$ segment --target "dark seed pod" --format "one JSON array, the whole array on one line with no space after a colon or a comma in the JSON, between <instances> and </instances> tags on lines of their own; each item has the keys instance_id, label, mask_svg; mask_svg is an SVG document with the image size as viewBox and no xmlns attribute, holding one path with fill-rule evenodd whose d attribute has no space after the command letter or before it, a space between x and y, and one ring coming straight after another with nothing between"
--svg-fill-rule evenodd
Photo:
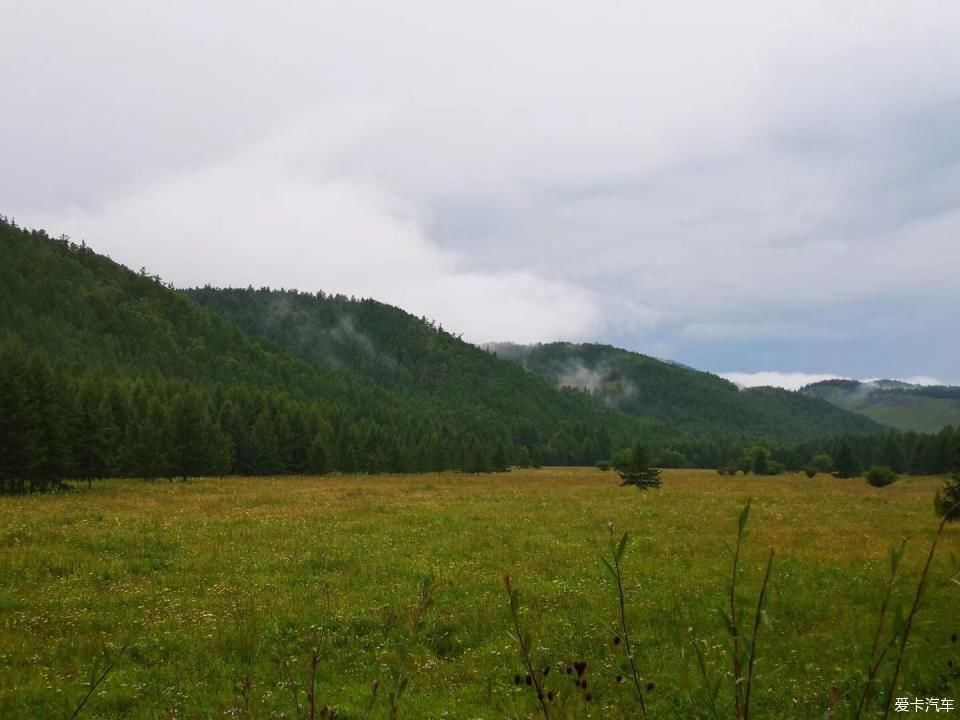
<instances>
[{"instance_id":1,"label":"dark seed pod","mask_svg":"<svg viewBox=\"0 0 960 720\"><path fill-rule=\"evenodd\" d=\"M616 678L616 682L618 683L622 683L623 681L623 676L621 675L617 675Z\"/></svg>"},{"instance_id":2,"label":"dark seed pod","mask_svg":"<svg viewBox=\"0 0 960 720\"><path fill-rule=\"evenodd\" d=\"M568 666L566 669L566 674L570 675L571 674L573 673L573 668Z\"/></svg>"},{"instance_id":3,"label":"dark seed pod","mask_svg":"<svg viewBox=\"0 0 960 720\"><path fill-rule=\"evenodd\" d=\"M514 679L515 685L520 685L522 681L521 675L517 674L519 675L515 675Z\"/></svg>"},{"instance_id":4,"label":"dark seed pod","mask_svg":"<svg viewBox=\"0 0 960 720\"><path fill-rule=\"evenodd\" d=\"M549 674L550 670L550 666L547 666L543 668L543 675L546 676Z\"/></svg>"},{"instance_id":5,"label":"dark seed pod","mask_svg":"<svg viewBox=\"0 0 960 720\"><path fill-rule=\"evenodd\" d=\"M548 701L552 702L554 698L554 694L553 691L548 691L547 696Z\"/></svg>"},{"instance_id":6,"label":"dark seed pod","mask_svg":"<svg viewBox=\"0 0 960 720\"><path fill-rule=\"evenodd\" d=\"M592 701L592 697L590 693L587 693L584 698L587 703L589 703Z\"/></svg>"},{"instance_id":7,"label":"dark seed pod","mask_svg":"<svg viewBox=\"0 0 960 720\"><path fill-rule=\"evenodd\" d=\"M585 679L580 682L580 687L585 690L586 690L587 686L587 682Z\"/></svg>"},{"instance_id":8,"label":"dark seed pod","mask_svg":"<svg viewBox=\"0 0 960 720\"><path fill-rule=\"evenodd\" d=\"M646 685L646 689L648 692L655 689L655 684L651 682L650 682Z\"/></svg>"},{"instance_id":9,"label":"dark seed pod","mask_svg":"<svg viewBox=\"0 0 960 720\"><path fill-rule=\"evenodd\" d=\"M951 636L951 640L953 643L957 643L958 641L958 635L955 633L954 632Z\"/></svg>"},{"instance_id":10,"label":"dark seed pod","mask_svg":"<svg viewBox=\"0 0 960 720\"><path fill-rule=\"evenodd\" d=\"M526 675L526 683L528 686L532 686L532 678L530 674Z\"/></svg>"},{"instance_id":11,"label":"dark seed pod","mask_svg":"<svg viewBox=\"0 0 960 720\"><path fill-rule=\"evenodd\" d=\"M574 662L574 667L576 670L578 677L581 677L587 669L587 663L584 661Z\"/></svg>"},{"instance_id":12,"label":"dark seed pod","mask_svg":"<svg viewBox=\"0 0 960 720\"><path fill-rule=\"evenodd\" d=\"M614 636L613 640L613 644L615 645L619 645L621 642L621 638L618 636Z\"/></svg>"}]
</instances>

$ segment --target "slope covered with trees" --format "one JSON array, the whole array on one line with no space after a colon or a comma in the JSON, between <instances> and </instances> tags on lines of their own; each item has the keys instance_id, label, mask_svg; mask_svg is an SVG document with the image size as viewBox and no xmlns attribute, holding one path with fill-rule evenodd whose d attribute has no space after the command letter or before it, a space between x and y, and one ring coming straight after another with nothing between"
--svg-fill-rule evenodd
<instances>
[{"instance_id":1,"label":"slope covered with trees","mask_svg":"<svg viewBox=\"0 0 960 720\"><path fill-rule=\"evenodd\" d=\"M881 423L901 430L934 433L948 425L960 426L960 387L946 386L923 386L892 380L862 381L848 380L826 380L806 386L800 390L800 394L824 400L844 409L863 415Z\"/></svg>"},{"instance_id":2,"label":"slope covered with trees","mask_svg":"<svg viewBox=\"0 0 960 720\"><path fill-rule=\"evenodd\" d=\"M940 472L957 464L960 434L949 427L937 435L879 432L876 423L814 398L768 389L743 392L714 376L605 346L560 344L496 350L514 363L468 344L434 324L378 302L287 291L200 289L181 293L143 271L135 273L82 245L23 229L0 218L0 493L55 488L64 477L86 481L117 474L153 479L229 473L250 474L458 470L472 472L507 469L510 465L592 464L643 438L658 466L734 467L762 456L770 467L803 468L818 454L848 457L860 467L879 462L910 472Z\"/></svg>"},{"instance_id":3,"label":"slope covered with trees","mask_svg":"<svg viewBox=\"0 0 960 720\"><path fill-rule=\"evenodd\" d=\"M544 429L560 428L595 441L601 447L590 449L585 456L606 455L612 440L625 443L638 432L658 432L655 423L638 421L577 392L553 387L551 383L466 342L424 318L418 318L398 308L370 299L358 300L339 295L267 289L219 289L207 287L186 291L193 300L218 314L253 337L290 352L320 368L333 369L390 391L406 404L422 404L465 417L489 415L505 426L514 426L515 443L533 447L544 442ZM601 428L599 436L589 428ZM572 437L561 444L570 446Z\"/></svg>"},{"instance_id":4,"label":"slope covered with trees","mask_svg":"<svg viewBox=\"0 0 960 720\"><path fill-rule=\"evenodd\" d=\"M884 429L878 423L834 406L822 400L775 388L740 389L734 384L715 375L606 345L590 344L550 343L531 346L495 345L491 347L498 355L548 379L558 387L576 388L609 406L634 416L666 424L687 436L726 436L801 441L828 435L877 433Z\"/></svg>"},{"instance_id":5,"label":"slope covered with trees","mask_svg":"<svg viewBox=\"0 0 960 720\"><path fill-rule=\"evenodd\" d=\"M258 475L289 472L467 470L504 469L514 462L591 463L641 430L640 423L512 371L492 379L485 387L487 402L476 405L461 389L469 383L465 368L454 368L439 394L400 392L401 382L375 381L346 362L338 367L315 362L246 335L237 326L147 274L133 272L84 246L0 222L0 489L43 488L63 477L92 479L113 474L161 477L234 472ZM438 328L424 327L418 341L448 347L463 343ZM443 367L433 366L427 374L440 375Z\"/></svg>"}]
</instances>

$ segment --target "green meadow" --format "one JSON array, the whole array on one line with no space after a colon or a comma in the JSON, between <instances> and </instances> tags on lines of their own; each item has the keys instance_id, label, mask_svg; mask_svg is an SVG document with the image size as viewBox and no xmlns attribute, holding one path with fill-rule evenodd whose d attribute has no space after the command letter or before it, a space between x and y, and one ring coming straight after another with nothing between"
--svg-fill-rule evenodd
<instances>
[{"instance_id":1,"label":"green meadow","mask_svg":"<svg viewBox=\"0 0 960 720\"><path fill-rule=\"evenodd\" d=\"M793 718L848 717L867 666L890 565L890 547L908 539L882 642L891 634L897 604L909 611L937 525L931 501L943 478L905 478L885 489L827 476L727 477L709 471L665 470L662 489L643 492L619 486L617 475L590 469L548 469L489 475L459 474L198 479L185 482L110 480L67 494L0 498L0 718L70 718L95 679L114 663L77 718L309 718L309 688L315 687L315 717L327 707L340 718L489 718L542 716L511 630L505 573L519 592L520 621L531 636L531 659L554 698L551 717L638 718L622 668L623 647L612 639L619 612L616 588L600 557L610 554L608 522L631 537L622 565L627 587L626 612L650 718L715 717L734 717L730 637L718 608L726 608L738 515L749 497L753 501L737 584L750 631L769 550L775 551L764 620L758 629L752 718ZM960 554L960 526L945 527L905 655L898 696L960 699L960 587L949 582L952 555ZM584 689L566 671L583 662Z\"/></svg>"}]
</instances>

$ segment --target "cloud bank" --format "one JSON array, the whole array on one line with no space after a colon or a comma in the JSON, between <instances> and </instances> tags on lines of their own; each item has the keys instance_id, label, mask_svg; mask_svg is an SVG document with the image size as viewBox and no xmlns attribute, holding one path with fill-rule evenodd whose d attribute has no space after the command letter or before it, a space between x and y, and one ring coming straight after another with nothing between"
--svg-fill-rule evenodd
<instances>
[{"instance_id":1,"label":"cloud bank","mask_svg":"<svg viewBox=\"0 0 960 720\"><path fill-rule=\"evenodd\" d=\"M372 296L432 317L473 341L604 340L710 370L823 367L858 376L949 375L960 343L942 331L959 323L960 139L960 4L934 0L907 8L893 1L739 0L734 3L504 0L473 4L420 0L399 4L313 0L186 3L36 1L6 4L0 29L0 91L16 100L0 118L0 211L25 223L72 235L134 267L144 265L180 286L204 282L283 286Z\"/></svg>"}]
</instances>

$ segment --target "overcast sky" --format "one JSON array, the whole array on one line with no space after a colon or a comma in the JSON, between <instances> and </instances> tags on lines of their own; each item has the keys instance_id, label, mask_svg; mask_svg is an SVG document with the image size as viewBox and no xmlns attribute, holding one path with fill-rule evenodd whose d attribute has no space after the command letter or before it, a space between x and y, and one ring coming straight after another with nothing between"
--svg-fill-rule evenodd
<instances>
[{"instance_id":1,"label":"overcast sky","mask_svg":"<svg viewBox=\"0 0 960 720\"><path fill-rule=\"evenodd\" d=\"M269 285L371 296L437 320L472 341L600 340L721 373L772 371L762 380L796 385L807 373L856 377L928 377L960 384L960 2L867 0L693 2L632 0L470 2L453 0L260 2L0 0L0 214L81 240L137 270L141 265L178 285Z\"/></svg>"}]
</instances>

